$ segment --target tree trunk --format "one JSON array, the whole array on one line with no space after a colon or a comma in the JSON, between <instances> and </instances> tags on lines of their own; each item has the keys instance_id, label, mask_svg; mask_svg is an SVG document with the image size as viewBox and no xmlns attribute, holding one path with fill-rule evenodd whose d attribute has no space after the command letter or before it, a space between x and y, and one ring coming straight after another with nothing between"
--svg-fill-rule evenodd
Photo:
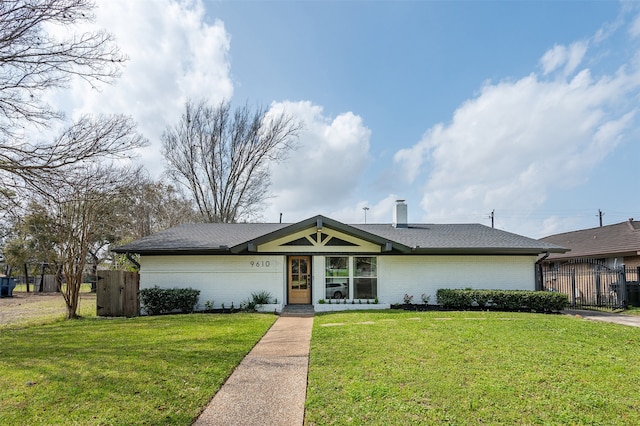
<instances>
[{"instance_id":1,"label":"tree trunk","mask_svg":"<svg viewBox=\"0 0 640 426\"><path fill-rule=\"evenodd\" d=\"M29 281L28 266L26 262L24 265L24 274L26 286L26 292L29 293L30 291Z\"/></svg>"},{"instance_id":2,"label":"tree trunk","mask_svg":"<svg viewBox=\"0 0 640 426\"><path fill-rule=\"evenodd\" d=\"M43 292L44 290L44 278L45 266L45 262L43 261L41 265L41 270L40 283L39 292ZM35 289L34 290L35 292Z\"/></svg>"},{"instance_id":3,"label":"tree trunk","mask_svg":"<svg viewBox=\"0 0 640 426\"><path fill-rule=\"evenodd\" d=\"M96 293L97 289L97 281L98 277L97 274L97 270L99 259L93 252L89 252L92 257L93 261L92 269L91 288L91 293Z\"/></svg>"}]
</instances>

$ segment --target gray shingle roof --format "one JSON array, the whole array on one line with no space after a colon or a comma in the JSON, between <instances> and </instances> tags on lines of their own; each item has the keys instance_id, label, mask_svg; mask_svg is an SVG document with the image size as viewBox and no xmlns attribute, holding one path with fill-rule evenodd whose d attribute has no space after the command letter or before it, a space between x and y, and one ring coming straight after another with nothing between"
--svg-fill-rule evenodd
<instances>
[{"instance_id":1,"label":"gray shingle roof","mask_svg":"<svg viewBox=\"0 0 640 426\"><path fill-rule=\"evenodd\" d=\"M281 237L317 223L323 224L354 236L380 244L388 243L392 250L399 253L460 254L537 254L545 252L564 252L563 248L552 243L533 239L478 224L411 224L406 228L395 228L389 224L369 224L347 225L322 216L318 216L293 224L244 223L240 224L192 224L179 226L154 234L113 250L122 253L127 252L145 254L192 254L224 252L244 252L253 241L260 243Z\"/></svg>"},{"instance_id":2,"label":"gray shingle roof","mask_svg":"<svg viewBox=\"0 0 640 426\"><path fill-rule=\"evenodd\" d=\"M357 228L416 249L431 250L429 249L440 250L447 249L451 251L476 249L480 251L489 251L498 249L527 250L540 252L563 250L559 246L478 224L409 224L407 228L395 228L390 225L380 224L365 225L351 225Z\"/></svg>"},{"instance_id":3,"label":"gray shingle roof","mask_svg":"<svg viewBox=\"0 0 640 426\"><path fill-rule=\"evenodd\" d=\"M599 227L552 235L541 239L543 241L554 244L561 245L570 249L567 253L561 254L554 254L549 257L549 260L557 259L578 258L611 257L637 255L640 250L640 221L629 220L621 223Z\"/></svg>"},{"instance_id":4,"label":"gray shingle roof","mask_svg":"<svg viewBox=\"0 0 640 426\"><path fill-rule=\"evenodd\" d=\"M200 223L180 225L151 235L114 249L117 252L145 253L168 252L205 252L226 251L228 247L232 247L286 227L288 224L242 223L237 224L221 223Z\"/></svg>"}]
</instances>

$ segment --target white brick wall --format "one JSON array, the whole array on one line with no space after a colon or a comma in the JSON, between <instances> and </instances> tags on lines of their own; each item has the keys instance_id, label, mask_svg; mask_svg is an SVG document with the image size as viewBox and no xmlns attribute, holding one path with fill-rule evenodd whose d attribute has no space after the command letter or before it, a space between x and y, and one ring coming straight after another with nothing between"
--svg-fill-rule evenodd
<instances>
[{"instance_id":1,"label":"white brick wall","mask_svg":"<svg viewBox=\"0 0 640 426\"><path fill-rule=\"evenodd\" d=\"M413 303L421 303L420 294L424 293L430 296L430 303L437 303L436 291L440 288L508 289L525 290L535 290L534 264L537 259L533 256L380 256L378 270L378 295L381 303L402 303L405 292L414 296Z\"/></svg>"},{"instance_id":2,"label":"white brick wall","mask_svg":"<svg viewBox=\"0 0 640 426\"><path fill-rule=\"evenodd\" d=\"M235 307L249 298L252 292L269 291L281 304L284 300L285 281L285 256L203 256L145 256L141 257L140 289L149 288L157 285L162 288L189 287L200 290L199 304L202 308L206 301L214 301L214 307L219 308L223 302L228 309L233 301Z\"/></svg>"},{"instance_id":3,"label":"white brick wall","mask_svg":"<svg viewBox=\"0 0 640 426\"><path fill-rule=\"evenodd\" d=\"M421 303L420 295L424 293L430 296L430 303L437 303L436 292L438 288L513 289L535 290L534 268L536 256L378 256L378 297L381 304L402 303L404 294L414 295L413 303ZM286 302L286 257L265 255L247 256L142 256L141 261L140 289L157 285L164 288L189 287L201 290L199 302L202 307L206 301L214 301L214 307L219 308L223 302L227 308L233 302L236 307L249 298L252 292L268 291L281 303ZM313 256L313 287L312 304L324 298L324 256Z\"/></svg>"}]
</instances>

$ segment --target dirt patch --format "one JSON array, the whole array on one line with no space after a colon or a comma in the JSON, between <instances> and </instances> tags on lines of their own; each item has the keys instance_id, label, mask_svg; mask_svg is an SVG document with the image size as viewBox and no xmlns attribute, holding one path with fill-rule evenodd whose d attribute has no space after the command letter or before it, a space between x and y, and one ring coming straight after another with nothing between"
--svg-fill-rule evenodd
<instances>
[{"instance_id":1,"label":"dirt patch","mask_svg":"<svg viewBox=\"0 0 640 426\"><path fill-rule=\"evenodd\" d=\"M13 292L13 297L9 298L0 298L0 325L35 322L64 317L66 312L66 305L61 294L57 293L49 294L39 293ZM96 293L81 293L80 298L80 309L88 311L88 308L92 307L95 314L96 298Z\"/></svg>"}]
</instances>

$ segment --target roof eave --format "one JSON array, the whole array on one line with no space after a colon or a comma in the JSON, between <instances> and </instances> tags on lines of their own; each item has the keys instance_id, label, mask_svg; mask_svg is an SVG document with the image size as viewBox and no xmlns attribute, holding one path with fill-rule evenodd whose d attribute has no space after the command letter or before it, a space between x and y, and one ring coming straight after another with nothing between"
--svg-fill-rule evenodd
<instances>
[{"instance_id":1,"label":"roof eave","mask_svg":"<svg viewBox=\"0 0 640 426\"><path fill-rule=\"evenodd\" d=\"M130 253L144 255L191 255L214 254L221 254L230 253L229 247L209 248L178 248L156 249L140 249L121 247L110 250L116 253L123 254Z\"/></svg>"},{"instance_id":2,"label":"roof eave","mask_svg":"<svg viewBox=\"0 0 640 426\"><path fill-rule=\"evenodd\" d=\"M417 254L444 255L527 255L536 256L543 253L552 252L557 252L558 249L536 248L519 248L489 247L457 247L443 248L433 247L429 248L423 247L416 247L411 250L412 253Z\"/></svg>"}]
</instances>

